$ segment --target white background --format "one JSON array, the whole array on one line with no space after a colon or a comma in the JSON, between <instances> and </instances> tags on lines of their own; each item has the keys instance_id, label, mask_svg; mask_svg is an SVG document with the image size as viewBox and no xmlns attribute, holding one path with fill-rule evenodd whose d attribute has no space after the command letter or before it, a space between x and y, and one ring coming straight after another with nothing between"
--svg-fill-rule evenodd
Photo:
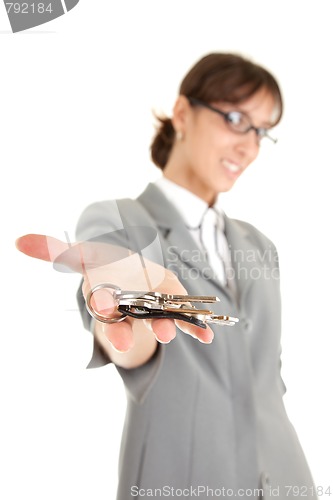
<instances>
[{"instance_id":1,"label":"white background","mask_svg":"<svg viewBox=\"0 0 333 500\"><path fill-rule=\"evenodd\" d=\"M110 499L115 498L118 450L125 405L123 386L112 365L98 370L85 370L91 351L91 335L82 328L74 297L80 277L56 273L49 264L30 259L15 250L14 239L29 232L45 233L64 239L66 233L73 239L77 218L86 205L96 200L136 195L160 173L149 161L149 145L153 130L152 109L169 114L181 80L194 61L210 51L237 51L263 64L276 74L284 91L286 113L277 131L279 144L263 151L260 159L245 173L231 193L224 196L227 215L251 221L278 245L282 274L283 314L283 374L288 390L285 401L291 419L297 430L317 484L333 490L332 457L332 306L332 113L332 26L330 1L210 0L129 1L81 0L75 9L55 21L26 32L11 34L4 6L0 4L0 96L1 178L0 183L2 284L1 288L0 385L1 417L0 440L1 466L0 499L9 500Z\"/></svg>"}]
</instances>

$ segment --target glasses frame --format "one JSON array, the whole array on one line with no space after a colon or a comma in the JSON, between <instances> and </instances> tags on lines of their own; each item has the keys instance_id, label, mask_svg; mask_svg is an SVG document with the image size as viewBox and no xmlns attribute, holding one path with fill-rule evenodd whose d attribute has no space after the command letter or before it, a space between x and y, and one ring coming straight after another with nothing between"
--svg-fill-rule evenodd
<instances>
[{"instance_id":1,"label":"glasses frame","mask_svg":"<svg viewBox=\"0 0 333 500\"><path fill-rule=\"evenodd\" d=\"M187 97L187 98L191 105L197 105L203 107L212 111L222 116L225 122L228 126L232 132L242 135L246 134L252 130L254 130L256 134L259 143L264 137L271 140L275 145L279 140L275 138L268 134L267 129L260 127L255 127L251 122L247 114L241 111L236 110L228 112L225 112L201 100L191 97ZM249 126L246 130L242 131L237 130L232 127L232 123L230 119L230 114L236 111L244 116L246 116L249 122Z\"/></svg>"}]
</instances>

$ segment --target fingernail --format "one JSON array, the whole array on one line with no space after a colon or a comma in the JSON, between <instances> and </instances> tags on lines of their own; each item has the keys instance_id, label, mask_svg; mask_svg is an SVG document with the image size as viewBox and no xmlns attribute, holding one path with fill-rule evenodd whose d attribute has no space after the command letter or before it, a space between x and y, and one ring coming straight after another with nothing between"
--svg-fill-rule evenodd
<instances>
[{"instance_id":1,"label":"fingernail","mask_svg":"<svg viewBox=\"0 0 333 500\"><path fill-rule=\"evenodd\" d=\"M155 335L156 340L160 343L163 344L169 344L171 341L172 340L166 341L161 340Z\"/></svg>"},{"instance_id":2,"label":"fingernail","mask_svg":"<svg viewBox=\"0 0 333 500\"><path fill-rule=\"evenodd\" d=\"M143 322L147 329L150 329L148 330L153 331L151 323L151 321L146 319L143 319Z\"/></svg>"}]
</instances>

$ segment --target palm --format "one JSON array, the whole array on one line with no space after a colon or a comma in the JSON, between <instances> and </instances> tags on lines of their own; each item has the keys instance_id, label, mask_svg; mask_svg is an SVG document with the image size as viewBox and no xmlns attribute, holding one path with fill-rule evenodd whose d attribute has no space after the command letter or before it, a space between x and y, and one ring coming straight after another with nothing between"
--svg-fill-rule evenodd
<instances>
[{"instance_id":1,"label":"palm","mask_svg":"<svg viewBox=\"0 0 333 500\"><path fill-rule=\"evenodd\" d=\"M121 247L97 242L89 242L77 243L70 246L66 243L49 236L30 234L17 239L16 245L19 250L29 256L46 261L53 262L55 266L65 266L84 275L82 290L85 297L90 289L102 282L114 283L122 289L158 291L162 293L181 294L186 294L186 290L173 273L161 266ZM136 323L141 321L127 318L125 322L103 325L104 334L116 349L126 351L133 346L133 331L136 327ZM156 319L151 322L150 326L153 330L157 339L162 342L168 342L173 339L176 333L174 322L167 319ZM205 329L180 321L176 321L177 326L186 333L194 336L204 342L211 342L213 334L210 328ZM95 308L100 311L108 310L111 315L115 308L115 304L110 301L110 295L102 292L95 295Z\"/></svg>"}]
</instances>

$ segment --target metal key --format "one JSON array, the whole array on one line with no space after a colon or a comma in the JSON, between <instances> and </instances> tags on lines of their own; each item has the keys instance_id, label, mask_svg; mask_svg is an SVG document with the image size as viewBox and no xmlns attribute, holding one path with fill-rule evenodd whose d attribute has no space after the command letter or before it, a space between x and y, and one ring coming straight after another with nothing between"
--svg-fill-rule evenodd
<instances>
[{"instance_id":1,"label":"metal key","mask_svg":"<svg viewBox=\"0 0 333 500\"><path fill-rule=\"evenodd\" d=\"M207 303L214 303L219 301L219 298L214 296L197 296L170 294L165 294L158 292L122 290L118 287L110 283L101 283L90 290L86 298L86 306L88 311L96 320L106 323L114 323L122 321L128 316L140 319L167 318L185 321L205 329L207 323L231 326L238 322L238 318L222 315L215 315L211 310L205 309L198 309L190 303L192 302ZM114 315L102 314L94 308L91 301L94 293L102 289L110 291L115 302L120 315L115 317Z\"/></svg>"}]
</instances>

